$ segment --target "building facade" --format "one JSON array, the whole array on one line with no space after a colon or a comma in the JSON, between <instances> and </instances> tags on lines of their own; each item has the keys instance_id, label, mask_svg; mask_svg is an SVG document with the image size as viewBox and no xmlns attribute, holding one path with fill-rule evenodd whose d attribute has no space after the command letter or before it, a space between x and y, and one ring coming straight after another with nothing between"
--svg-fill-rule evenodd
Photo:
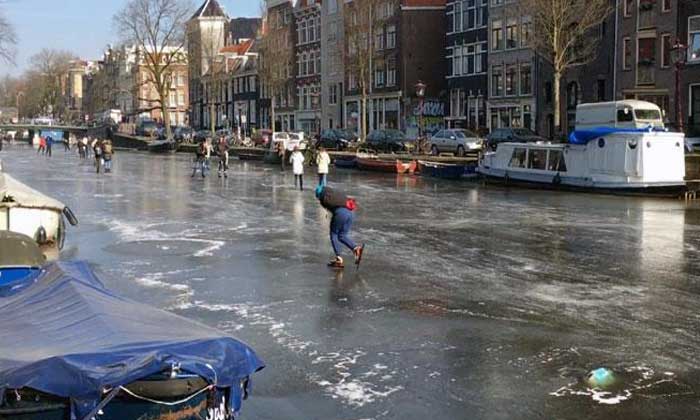
<instances>
[{"instance_id":1,"label":"building facade","mask_svg":"<svg viewBox=\"0 0 700 420\"><path fill-rule=\"evenodd\" d=\"M296 60L296 84L297 108L295 114L296 130L302 131L308 135L314 135L320 131L321 115L321 88L322 78L321 35L322 31L321 18L321 5L319 0L299 0L294 9L294 23L296 31L295 56Z\"/></svg>"},{"instance_id":2,"label":"building facade","mask_svg":"<svg viewBox=\"0 0 700 420\"><path fill-rule=\"evenodd\" d=\"M321 5L321 112L322 128L343 128L344 78L344 26L342 0L324 0Z\"/></svg>"},{"instance_id":3,"label":"building facade","mask_svg":"<svg viewBox=\"0 0 700 420\"><path fill-rule=\"evenodd\" d=\"M682 96L681 103L683 107L681 114L686 123L685 126L687 135L691 137L700 137L700 1L686 1L681 4L679 24L680 28L679 33L679 40L687 46L687 52L684 58L685 63L682 70L681 86L680 90Z\"/></svg>"},{"instance_id":4,"label":"building facade","mask_svg":"<svg viewBox=\"0 0 700 420\"><path fill-rule=\"evenodd\" d=\"M446 30L447 44L446 49L447 65L445 71L449 98L448 103L448 111L446 119L447 126L453 128L468 128L475 131L482 131L487 125L486 102L488 98L488 18L489 0L455 0L447 3L446 8Z\"/></svg>"},{"instance_id":5,"label":"building facade","mask_svg":"<svg viewBox=\"0 0 700 420\"><path fill-rule=\"evenodd\" d=\"M431 105L427 108L436 111L428 116L434 121L440 126L444 125L444 100L446 96L446 81L443 71L446 65L444 53L445 49L445 33L435 28L445 28L445 0L388 0L374 3L369 32L371 61L367 94L368 99L366 113L367 133L377 129L399 129L405 131L409 137L417 137L420 110L415 93L415 85L420 81L426 85L426 103ZM345 82L344 117L345 127L361 135L363 99L356 67L345 64ZM349 31L364 30L353 24L359 12L354 0L344 2L344 16L346 35L345 60L357 53L347 41ZM425 128L431 131L440 127Z\"/></svg>"},{"instance_id":6,"label":"building facade","mask_svg":"<svg viewBox=\"0 0 700 420\"><path fill-rule=\"evenodd\" d=\"M513 0L491 0L489 12L488 79L488 126L490 130L508 127L523 127L545 134L553 133L553 118L551 114L552 96L551 74L546 64L531 48L529 42L532 32L532 24L529 17L520 15Z\"/></svg>"}]
</instances>

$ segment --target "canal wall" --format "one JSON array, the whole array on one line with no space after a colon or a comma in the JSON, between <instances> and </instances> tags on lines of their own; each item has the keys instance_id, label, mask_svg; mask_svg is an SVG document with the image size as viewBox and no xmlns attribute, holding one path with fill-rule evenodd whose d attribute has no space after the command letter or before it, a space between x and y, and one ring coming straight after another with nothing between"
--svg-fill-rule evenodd
<instances>
[{"instance_id":1,"label":"canal wall","mask_svg":"<svg viewBox=\"0 0 700 420\"><path fill-rule=\"evenodd\" d=\"M148 150L148 140L145 138L138 137L122 133L112 133L112 140L113 146L117 148L137 150Z\"/></svg>"}]
</instances>

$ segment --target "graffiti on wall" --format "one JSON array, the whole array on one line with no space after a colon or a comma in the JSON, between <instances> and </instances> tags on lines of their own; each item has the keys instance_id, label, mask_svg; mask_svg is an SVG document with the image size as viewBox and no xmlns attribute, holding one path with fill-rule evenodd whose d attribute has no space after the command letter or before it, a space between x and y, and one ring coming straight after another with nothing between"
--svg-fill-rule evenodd
<instances>
[{"instance_id":1,"label":"graffiti on wall","mask_svg":"<svg viewBox=\"0 0 700 420\"><path fill-rule=\"evenodd\" d=\"M431 135L444 128L445 128L445 111L446 107L444 102L436 99L425 99L423 106L423 125L427 134ZM406 134L408 138L417 138L419 133L419 126L421 111L420 102L416 99L412 99L410 106L410 111L406 120Z\"/></svg>"}]
</instances>

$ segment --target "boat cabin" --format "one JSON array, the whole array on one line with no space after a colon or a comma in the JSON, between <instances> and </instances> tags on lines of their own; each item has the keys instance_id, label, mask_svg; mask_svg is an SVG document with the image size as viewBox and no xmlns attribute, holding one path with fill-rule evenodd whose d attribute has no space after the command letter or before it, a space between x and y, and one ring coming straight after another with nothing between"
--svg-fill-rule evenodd
<instances>
[{"instance_id":1,"label":"boat cabin","mask_svg":"<svg viewBox=\"0 0 700 420\"><path fill-rule=\"evenodd\" d=\"M583 104L577 106L576 115L576 130L587 130L604 127L609 128L634 129L641 129L651 127L660 129L664 129L663 114L660 108L656 105L649 102L634 100L621 100L623 101L606 102Z\"/></svg>"}]
</instances>

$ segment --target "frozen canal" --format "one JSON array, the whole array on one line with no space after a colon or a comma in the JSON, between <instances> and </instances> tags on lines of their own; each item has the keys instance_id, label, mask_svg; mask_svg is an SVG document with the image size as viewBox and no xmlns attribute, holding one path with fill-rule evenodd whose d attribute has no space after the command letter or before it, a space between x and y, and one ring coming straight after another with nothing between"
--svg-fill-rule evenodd
<instances>
[{"instance_id":1,"label":"frozen canal","mask_svg":"<svg viewBox=\"0 0 700 420\"><path fill-rule=\"evenodd\" d=\"M327 232L329 219L309 190L301 193L292 189L293 177L275 167L234 161L229 180L189 178L189 157L117 152L114 174L95 176L90 165L58 150L52 159L40 158L28 148L14 147L0 153L7 171L36 188L69 204L82 223L70 230L62 258L90 260L109 287L131 297L223 329L252 344L268 365L256 378L253 396L244 406L243 418L260 420L461 419L700 419L700 360L700 207L673 201L536 191L348 171L331 173L330 182L357 197L360 207L354 237L369 244L360 273L350 267L338 275L324 266L331 255ZM609 394L590 392L580 380L589 369L607 365L620 375L620 384Z\"/></svg>"}]
</instances>

